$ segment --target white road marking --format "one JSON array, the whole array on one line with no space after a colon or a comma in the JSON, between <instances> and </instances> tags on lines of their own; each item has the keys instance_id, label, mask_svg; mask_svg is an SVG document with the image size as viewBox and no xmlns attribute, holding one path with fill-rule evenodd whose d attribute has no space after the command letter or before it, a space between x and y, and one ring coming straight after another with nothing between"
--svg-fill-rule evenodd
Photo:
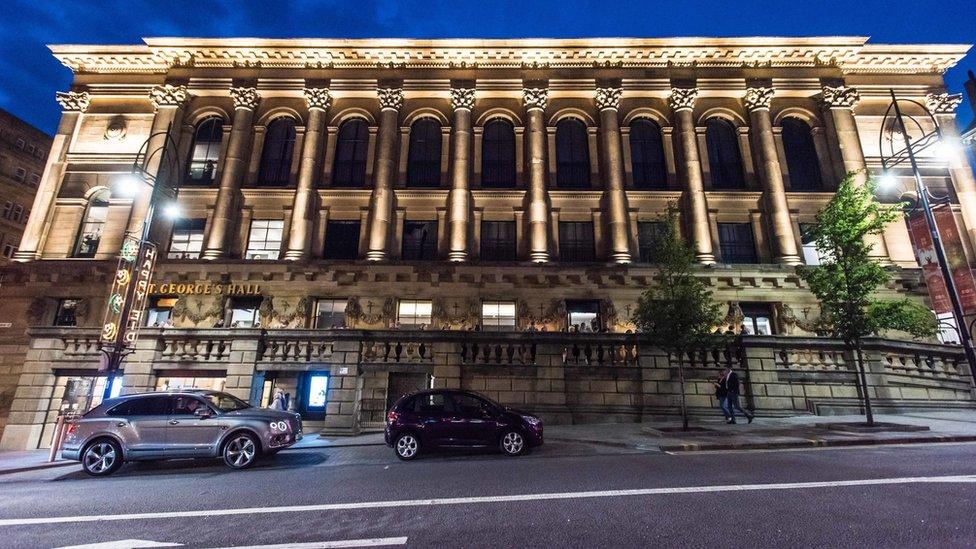
<instances>
[{"instance_id":1,"label":"white road marking","mask_svg":"<svg viewBox=\"0 0 976 549\"><path fill-rule=\"evenodd\" d=\"M221 548L222 549L333 549L340 548L373 547L406 545L408 537L391 537L389 538L379 538L344 540L301 543L293 543L270 545L241 546Z\"/></svg>"},{"instance_id":2,"label":"white road marking","mask_svg":"<svg viewBox=\"0 0 976 549\"><path fill-rule=\"evenodd\" d=\"M662 495L777 490L794 490L841 487L938 483L976 483L976 475L950 475L946 476L884 478L765 484L694 486L636 489L482 496L358 502L268 507L261 507L98 515L66 516L0 519L0 527L48 524L184 518L210 518L224 516L291 513L413 507L555 500Z\"/></svg>"},{"instance_id":3,"label":"white road marking","mask_svg":"<svg viewBox=\"0 0 976 549\"><path fill-rule=\"evenodd\" d=\"M166 547L177 547L183 545L178 543L156 542L147 540L130 539L107 542L69 546L62 547L58 549L128 549L143 548Z\"/></svg>"}]
</instances>

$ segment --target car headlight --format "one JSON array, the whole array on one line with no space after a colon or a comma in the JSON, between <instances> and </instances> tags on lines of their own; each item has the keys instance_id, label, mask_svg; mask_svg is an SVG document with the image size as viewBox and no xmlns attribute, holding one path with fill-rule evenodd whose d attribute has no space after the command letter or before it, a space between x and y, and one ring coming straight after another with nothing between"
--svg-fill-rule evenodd
<instances>
[{"instance_id":1,"label":"car headlight","mask_svg":"<svg viewBox=\"0 0 976 549\"><path fill-rule=\"evenodd\" d=\"M530 416L522 416L525 421L525 422L532 426L536 426L542 423L540 419Z\"/></svg>"}]
</instances>

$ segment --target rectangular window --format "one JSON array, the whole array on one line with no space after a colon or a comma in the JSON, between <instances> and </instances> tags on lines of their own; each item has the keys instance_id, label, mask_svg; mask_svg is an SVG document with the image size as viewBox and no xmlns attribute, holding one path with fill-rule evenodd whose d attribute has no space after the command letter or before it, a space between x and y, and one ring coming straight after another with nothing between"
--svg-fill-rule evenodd
<instances>
[{"instance_id":1,"label":"rectangular window","mask_svg":"<svg viewBox=\"0 0 976 549\"><path fill-rule=\"evenodd\" d=\"M2 215L6 219L10 219L12 216L14 204L8 200L4 205Z\"/></svg>"},{"instance_id":2,"label":"rectangular window","mask_svg":"<svg viewBox=\"0 0 976 549\"><path fill-rule=\"evenodd\" d=\"M482 326L484 331L515 331L516 327L516 303L513 301L484 301L482 304Z\"/></svg>"},{"instance_id":3,"label":"rectangular window","mask_svg":"<svg viewBox=\"0 0 976 549\"><path fill-rule=\"evenodd\" d=\"M638 233L639 261L643 263L659 263L656 247L666 228L663 222L643 222L639 221L637 225Z\"/></svg>"},{"instance_id":4,"label":"rectangular window","mask_svg":"<svg viewBox=\"0 0 976 549\"><path fill-rule=\"evenodd\" d=\"M22 221L24 212L23 206L19 204L16 204L13 209L13 212L11 218L13 221L18 222Z\"/></svg>"},{"instance_id":5,"label":"rectangular window","mask_svg":"<svg viewBox=\"0 0 976 549\"><path fill-rule=\"evenodd\" d=\"M741 308L744 316L742 330L742 335L773 335L772 313L770 304L756 303L742 303Z\"/></svg>"},{"instance_id":6,"label":"rectangular window","mask_svg":"<svg viewBox=\"0 0 976 549\"><path fill-rule=\"evenodd\" d=\"M432 301L404 300L399 300L398 307L397 321L400 328L415 329L419 329L427 327L431 323L432 305Z\"/></svg>"},{"instance_id":7,"label":"rectangular window","mask_svg":"<svg viewBox=\"0 0 976 549\"><path fill-rule=\"evenodd\" d=\"M155 297L150 299L150 303L146 313L146 325L152 327L173 327L171 318L172 310L176 303L178 298L174 297Z\"/></svg>"},{"instance_id":8,"label":"rectangular window","mask_svg":"<svg viewBox=\"0 0 976 549\"><path fill-rule=\"evenodd\" d=\"M22 183L26 180L27 173L26 169L21 167L17 167L15 171L14 179L18 182Z\"/></svg>"},{"instance_id":9,"label":"rectangular window","mask_svg":"<svg viewBox=\"0 0 976 549\"><path fill-rule=\"evenodd\" d=\"M13 244L4 244L2 250L2 256L5 258L12 258L15 253L16 253L17 249Z\"/></svg>"},{"instance_id":10,"label":"rectangular window","mask_svg":"<svg viewBox=\"0 0 976 549\"><path fill-rule=\"evenodd\" d=\"M516 225L514 221L483 221L481 225L481 236L480 259L484 261L516 261Z\"/></svg>"},{"instance_id":11,"label":"rectangular window","mask_svg":"<svg viewBox=\"0 0 976 549\"><path fill-rule=\"evenodd\" d=\"M40 175L35 173L31 173L29 179L29 185L33 187L37 187L39 185L40 179Z\"/></svg>"},{"instance_id":12,"label":"rectangular window","mask_svg":"<svg viewBox=\"0 0 976 549\"><path fill-rule=\"evenodd\" d=\"M403 225L402 260L437 260L437 221L405 221Z\"/></svg>"},{"instance_id":13,"label":"rectangular window","mask_svg":"<svg viewBox=\"0 0 976 549\"><path fill-rule=\"evenodd\" d=\"M36 148L34 144L29 144L26 149L27 153L33 155L35 152Z\"/></svg>"},{"instance_id":14,"label":"rectangular window","mask_svg":"<svg viewBox=\"0 0 976 549\"><path fill-rule=\"evenodd\" d=\"M317 329L333 329L346 327L346 318L345 311L347 303L347 299L318 299L316 302L315 323L314 327Z\"/></svg>"},{"instance_id":15,"label":"rectangular window","mask_svg":"<svg viewBox=\"0 0 976 549\"><path fill-rule=\"evenodd\" d=\"M77 325L76 318L76 312L81 300L74 298L64 298L59 300L54 321L54 326L67 327L73 327Z\"/></svg>"},{"instance_id":16,"label":"rectangular window","mask_svg":"<svg viewBox=\"0 0 976 549\"><path fill-rule=\"evenodd\" d=\"M231 328L251 328L260 326L259 318L259 309L261 304L262 298L232 298L230 302L229 320Z\"/></svg>"},{"instance_id":17,"label":"rectangular window","mask_svg":"<svg viewBox=\"0 0 976 549\"><path fill-rule=\"evenodd\" d=\"M17 139L16 143L16 147L21 150L23 150L26 144L25 140L23 139Z\"/></svg>"},{"instance_id":18,"label":"rectangular window","mask_svg":"<svg viewBox=\"0 0 976 549\"><path fill-rule=\"evenodd\" d=\"M202 251L206 219L180 219L174 222L169 251L167 255L167 259L199 259Z\"/></svg>"},{"instance_id":19,"label":"rectangular window","mask_svg":"<svg viewBox=\"0 0 976 549\"><path fill-rule=\"evenodd\" d=\"M935 314L938 328L937 337L941 343L946 344L959 345L959 334L955 317L953 313L946 313L936 314L935 311L931 311Z\"/></svg>"},{"instance_id":20,"label":"rectangular window","mask_svg":"<svg viewBox=\"0 0 976 549\"><path fill-rule=\"evenodd\" d=\"M600 305L599 301L593 300L566 300L566 306L568 327L570 332L597 332L602 331L600 315Z\"/></svg>"},{"instance_id":21,"label":"rectangular window","mask_svg":"<svg viewBox=\"0 0 976 549\"><path fill-rule=\"evenodd\" d=\"M282 243L283 229L284 220L263 220L255 219L251 223L247 248L245 254L245 259L251 259L274 260L278 259Z\"/></svg>"},{"instance_id":22,"label":"rectangular window","mask_svg":"<svg viewBox=\"0 0 976 549\"><path fill-rule=\"evenodd\" d=\"M821 257L817 249L813 234L815 224L809 223L800 223L799 226L801 235L802 251L804 261L806 265L821 265Z\"/></svg>"},{"instance_id":23,"label":"rectangular window","mask_svg":"<svg viewBox=\"0 0 976 549\"><path fill-rule=\"evenodd\" d=\"M360 229L360 221L328 221L326 229L324 251L323 255L325 259L336 260L354 260L358 258L359 251Z\"/></svg>"},{"instance_id":24,"label":"rectangular window","mask_svg":"<svg viewBox=\"0 0 976 549\"><path fill-rule=\"evenodd\" d=\"M565 262L590 262L595 261L593 222L559 222L559 260Z\"/></svg>"},{"instance_id":25,"label":"rectangular window","mask_svg":"<svg viewBox=\"0 0 976 549\"><path fill-rule=\"evenodd\" d=\"M722 261L729 264L753 264L758 263L754 237L751 223L718 223L718 227Z\"/></svg>"}]
</instances>

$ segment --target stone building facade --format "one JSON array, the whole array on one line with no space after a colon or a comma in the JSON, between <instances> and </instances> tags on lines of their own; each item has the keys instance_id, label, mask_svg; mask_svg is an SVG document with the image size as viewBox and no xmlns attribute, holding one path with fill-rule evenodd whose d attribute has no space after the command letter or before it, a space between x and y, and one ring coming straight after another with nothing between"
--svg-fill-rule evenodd
<instances>
[{"instance_id":1,"label":"stone building facade","mask_svg":"<svg viewBox=\"0 0 976 549\"><path fill-rule=\"evenodd\" d=\"M64 113L28 227L0 295L29 336L16 359L24 365L1 444L8 448L44 445L64 396L81 392L92 405L104 394L192 386L222 388L261 405L281 387L311 427L346 433L380 427L388 402L405 391L428 385L472 388L557 421L631 420L674 412L676 380L666 357L641 346L630 319L636 300L655 274L652 241L663 213L672 203L716 299L729 307L724 327L741 335L733 346L681 359L694 368L691 405L702 412L713 405L707 377L730 360L747 370L753 405L767 413L848 411L857 402L849 362L838 343L809 337L819 307L796 273L797 266L819 261L805 233L847 171L862 179L880 166L878 139L890 89L929 104L946 131L956 131L951 114L961 97L947 94L941 74L966 54L966 46L873 45L854 38L808 38L537 40L239 40L149 39L135 46L54 46L54 55L76 75L71 90L57 95ZM129 198L121 192L148 139L149 171L175 190L180 219L153 218L153 239L160 248L145 324L116 388L98 373L98 329L124 231L140 229L148 209L148 191ZM877 340L870 389L885 408L972 406L968 369L956 347ZM954 208L971 255L976 219L976 181L962 160L925 156L920 164L930 187L953 190ZM895 274L886 294L926 298L908 232L902 221L891 224L873 249Z\"/></svg>"},{"instance_id":2,"label":"stone building facade","mask_svg":"<svg viewBox=\"0 0 976 549\"><path fill-rule=\"evenodd\" d=\"M0 265L5 264L12 260L27 222L37 189L42 177L51 143L50 136L5 110L0 109Z\"/></svg>"}]
</instances>

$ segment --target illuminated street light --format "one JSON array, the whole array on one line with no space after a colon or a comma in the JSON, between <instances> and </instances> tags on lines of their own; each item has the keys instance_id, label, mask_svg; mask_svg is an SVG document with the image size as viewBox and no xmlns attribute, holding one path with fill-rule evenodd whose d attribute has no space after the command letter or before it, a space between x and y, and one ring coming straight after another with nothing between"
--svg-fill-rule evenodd
<instances>
[{"instance_id":1,"label":"illuminated street light","mask_svg":"<svg viewBox=\"0 0 976 549\"><path fill-rule=\"evenodd\" d=\"M138 193L145 182L133 172L125 175L118 179L115 188L121 198L134 198Z\"/></svg>"},{"instance_id":2,"label":"illuminated street light","mask_svg":"<svg viewBox=\"0 0 976 549\"><path fill-rule=\"evenodd\" d=\"M888 190L893 188L897 185L897 180L895 176L888 172L883 172L877 179L878 183L878 187L884 190Z\"/></svg>"},{"instance_id":3,"label":"illuminated street light","mask_svg":"<svg viewBox=\"0 0 976 549\"><path fill-rule=\"evenodd\" d=\"M174 220L182 217L182 208L177 202L171 202L164 205L163 210L163 214L167 219Z\"/></svg>"}]
</instances>

